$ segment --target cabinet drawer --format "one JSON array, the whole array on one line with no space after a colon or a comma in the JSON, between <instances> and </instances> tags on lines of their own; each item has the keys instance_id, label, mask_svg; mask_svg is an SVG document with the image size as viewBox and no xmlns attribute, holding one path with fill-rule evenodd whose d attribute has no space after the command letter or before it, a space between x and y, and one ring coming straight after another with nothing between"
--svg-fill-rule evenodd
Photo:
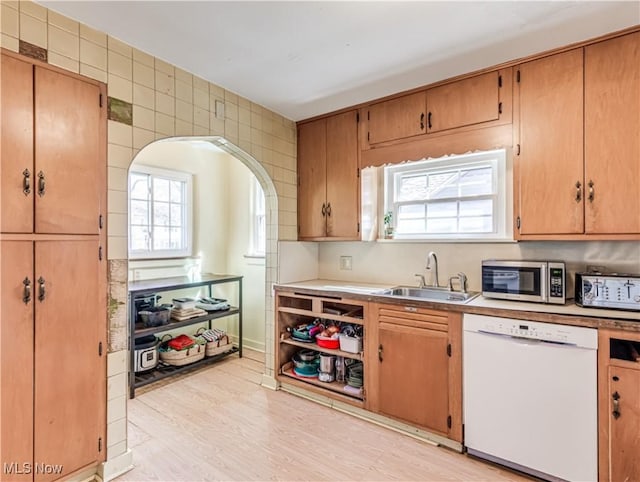
<instances>
[{"instance_id":1,"label":"cabinet drawer","mask_svg":"<svg viewBox=\"0 0 640 482\"><path fill-rule=\"evenodd\" d=\"M442 331L446 332L448 329L448 314L445 312L408 306L387 306L379 308L378 319L380 324L390 324Z\"/></svg>"}]
</instances>

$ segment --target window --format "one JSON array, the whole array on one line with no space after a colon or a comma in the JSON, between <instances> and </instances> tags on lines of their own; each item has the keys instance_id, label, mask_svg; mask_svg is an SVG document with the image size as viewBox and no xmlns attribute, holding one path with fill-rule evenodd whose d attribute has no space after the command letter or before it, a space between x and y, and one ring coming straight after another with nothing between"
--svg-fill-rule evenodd
<instances>
[{"instance_id":1,"label":"window","mask_svg":"<svg viewBox=\"0 0 640 482\"><path fill-rule=\"evenodd\" d=\"M266 238L266 217L264 192L257 179L253 176L251 183L252 183L251 196L251 216L252 220L251 233L249 252L249 256L265 256Z\"/></svg>"},{"instance_id":2,"label":"window","mask_svg":"<svg viewBox=\"0 0 640 482\"><path fill-rule=\"evenodd\" d=\"M504 149L433 160L426 160L385 167L385 212L392 211L394 238L417 239L507 239L506 155Z\"/></svg>"},{"instance_id":3,"label":"window","mask_svg":"<svg viewBox=\"0 0 640 482\"><path fill-rule=\"evenodd\" d=\"M190 256L192 252L192 174L137 165L133 167L129 174L129 258L161 258Z\"/></svg>"}]
</instances>

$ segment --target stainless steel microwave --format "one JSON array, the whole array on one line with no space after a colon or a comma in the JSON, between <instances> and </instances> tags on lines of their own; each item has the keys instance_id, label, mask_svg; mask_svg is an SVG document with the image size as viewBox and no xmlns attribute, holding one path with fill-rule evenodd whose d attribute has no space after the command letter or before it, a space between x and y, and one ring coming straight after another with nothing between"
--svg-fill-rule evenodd
<instances>
[{"instance_id":1,"label":"stainless steel microwave","mask_svg":"<svg viewBox=\"0 0 640 482\"><path fill-rule=\"evenodd\" d=\"M557 304L565 304L566 300L573 297L573 290L569 288L565 263L560 261L491 260L483 260L482 265L482 295L485 297L512 300Z\"/></svg>"}]
</instances>

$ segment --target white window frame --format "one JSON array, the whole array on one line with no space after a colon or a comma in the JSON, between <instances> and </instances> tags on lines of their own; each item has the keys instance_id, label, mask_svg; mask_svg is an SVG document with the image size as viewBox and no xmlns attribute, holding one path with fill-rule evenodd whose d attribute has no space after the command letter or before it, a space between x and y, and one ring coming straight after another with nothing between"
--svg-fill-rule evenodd
<instances>
[{"instance_id":1,"label":"white window frame","mask_svg":"<svg viewBox=\"0 0 640 482\"><path fill-rule=\"evenodd\" d=\"M266 200L264 190L255 176L251 178L251 205L250 209L251 225L250 232L249 257L265 257L266 253L266 233L267 229L266 222ZM259 238L262 230L263 243Z\"/></svg>"},{"instance_id":2,"label":"white window frame","mask_svg":"<svg viewBox=\"0 0 640 482\"><path fill-rule=\"evenodd\" d=\"M135 165L130 169L128 177L128 232L129 240L128 245L129 259L155 259L178 258L190 257L193 253L193 175L187 172L164 169L145 165ZM131 221L131 173L138 173L169 180L177 181L185 183L185 200L183 213L184 225L182 230L185 241L185 248L181 249L170 249L154 250L152 247L148 250L132 250L132 244ZM151 203L153 206L153 193L151 193ZM151 220L153 222L153 212L150 212Z\"/></svg>"},{"instance_id":3,"label":"white window frame","mask_svg":"<svg viewBox=\"0 0 640 482\"><path fill-rule=\"evenodd\" d=\"M384 169L384 198L380 215L381 220L385 212L392 211L393 215L394 239L403 240L471 241L513 241L511 217L512 208L510 208L512 200L511 186L508 177L511 173L505 148L495 150L451 156L435 159L423 160L387 166ZM493 169L493 181L496 190L492 196L486 195L481 197L490 197L494 200L493 221L493 232L487 233L451 233L433 234L429 233L409 234L402 234L395 232L398 214L398 207L402 204L416 204L417 201L395 202L395 196L398 180L397 174L404 174L410 172L436 172L449 169L468 168L491 165ZM382 226L378 237L383 238ZM463 198L450 198L454 200Z\"/></svg>"}]
</instances>

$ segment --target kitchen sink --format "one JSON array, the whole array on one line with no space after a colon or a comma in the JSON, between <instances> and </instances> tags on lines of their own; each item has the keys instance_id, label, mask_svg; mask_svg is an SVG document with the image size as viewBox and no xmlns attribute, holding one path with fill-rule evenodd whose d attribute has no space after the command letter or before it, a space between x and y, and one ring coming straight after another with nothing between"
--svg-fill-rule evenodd
<instances>
[{"instance_id":1,"label":"kitchen sink","mask_svg":"<svg viewBox=\"0 0 640 482\"><path fill-rule=\"evenodd\" d=\"M422 300L452 303L466 303L478 295L478 292L468 292L464 293L456 291L451 291L446 288L427 287L423 288L404 286L398 286L375 293L376 295L389 296L396 298L421 299Z\"/></svg>"}]
</instances>

